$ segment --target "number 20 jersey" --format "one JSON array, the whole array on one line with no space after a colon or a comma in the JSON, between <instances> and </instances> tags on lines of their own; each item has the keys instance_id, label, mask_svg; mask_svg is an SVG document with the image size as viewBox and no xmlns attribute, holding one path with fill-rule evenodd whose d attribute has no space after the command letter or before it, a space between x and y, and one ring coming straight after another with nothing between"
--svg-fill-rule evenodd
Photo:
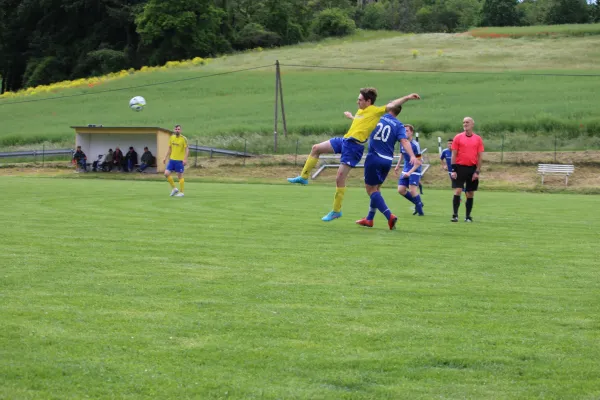
<instances>
[{"instance_id":1,"label":"number 20 jersey","mask_svg":"<svg viewBox=\"0 0 600 400\"><path fill-rule=\"evenodd\" d=\"M396 143L402 139L407 139L405 128L403 124L393 116L391 114L387 113L380 118L379 122L369 137L369 141L368 154L375 154L382 158L390 161L390 164L393 160L394 150Z\"/></svg>"}]
</instances>

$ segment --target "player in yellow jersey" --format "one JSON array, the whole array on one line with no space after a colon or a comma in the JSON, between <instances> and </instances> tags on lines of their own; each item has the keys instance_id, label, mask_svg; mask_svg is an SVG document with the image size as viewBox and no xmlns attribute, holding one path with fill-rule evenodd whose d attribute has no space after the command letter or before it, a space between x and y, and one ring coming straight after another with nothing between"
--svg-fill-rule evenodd
<instances>
[{"instance_id":1,"label":"player in yellow jersey","mask_svg":"<svg viewBox=\"0 0 600 400\"><path fill-rule=\"evenodd\" d=\"M174 128L174 135L170 136L168 150L163 161L164 164L167 164L164 174L172 188L170 196L183 197L184 195L184 177L183 179L184 168L187 164L189 149L185 136L181 135L181 125L176 125ZM175 171L179 180L180 189L176 188L175 183L171 175L171 171Z\"/></svg>"},{"instance_id":2,"label":"player in yellow jersey","mask_svg":"<svg viewBox=\"0 0 600 400\"><path fill-rule=\"evenodd\" d=\"M381 117L392 108L399 106L410 100L420 100L419 94L414 93L392 101L385 106L374 106L378 91L374 88L361 88L357 100L358 110L354 116L349 112L343 113L348 117L354 119L345 137L336 137L324 142L313 145L311 152L300 175L294 178L288 178L289 183L308 184L309 173L317 164L320 155L330 153L341 154L340 165L337 172L336 181L336 189L332 211L322 218L323 221L329 221L342 217L342 203L346 188L346 180L350 170L358 164L362 157L365 143Z\"/></svg>"}]
</instances>

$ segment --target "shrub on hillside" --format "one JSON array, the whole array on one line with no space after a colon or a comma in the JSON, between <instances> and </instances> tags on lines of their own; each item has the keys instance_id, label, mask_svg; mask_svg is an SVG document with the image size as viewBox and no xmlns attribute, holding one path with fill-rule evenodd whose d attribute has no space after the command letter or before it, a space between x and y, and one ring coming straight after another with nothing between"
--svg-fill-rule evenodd
<instances>
[{"instance_id":1,"label":"shrub on hillside","mask_svg":"<svg viewBox=\"0 0 600 400\"><path fill-rule=\"evenodd\" d=\"M235 44L238 49L245 49L261 47L266 48L282 45L282 37L276 33L266 30L263 26L257 23L249 23L242 28L242 29L236 36Z\"/></svg>"},{"instance_id":2,"label":"shrub on hillside","mask_svg":"<svg viewBox=\"0 0 600 400\"><path fill-rule=\"evenodd\" d=\"M375 3L370 3L364 7L364 9L360 18L359 26L364 29L375 30L379 30L390 29L387 23L386 13L386 9L382 3L374 2Z\"/></svg>"},{"instance_id":3,"label":"shrub on hillside","mask_svg":"<svg viewBox=\"0 0 600 400\"><path fill-rule=\"evenodd\" d=\"M94 66L93 69L92 75L103 75L108 73L125 69L127 65L125 53L123 51L119 51L108 49L101 49L99 50L92 51L87 54L87 61Z\"/></svg>"},{"instance_id":4,"label":"shrub on hillside","mask_svg":"<svg viewBox=\"0 0 600 400\"><path fill-rule=\"evenodd\" d=\"M38 59L30 59L27 64L23 79L23 87L30 87L47 84L53 82L56 78L65 79L67 78L64 72L64 67L56 57L50 56Z\"/></svg>"},{"instance_id":5,"label":"shrub on hillside","mask_svg":"<svg viewBox=\"0 0 600 400\"><path fill-rule=\"evenodd\" d=\"M312 34L317 38L322 38L334 36L343 36L351 34L356 30L356 24L343 10L335 8L330 9L326 9L320 12L316 17L311 27Z\"/></svg>"},{"instance_id":6,"label":"shrub on hillside","mask_svg":"<svg viewBox=\"0 0 600 400\"><path fill-rule=\"evenodd\" d=\"M303 29L301 25L296 23L290 22L287 26L287 30L285 36L285 44L295 44L301 42L304 38L304 34Z\"/></svg>"}]
</instances>

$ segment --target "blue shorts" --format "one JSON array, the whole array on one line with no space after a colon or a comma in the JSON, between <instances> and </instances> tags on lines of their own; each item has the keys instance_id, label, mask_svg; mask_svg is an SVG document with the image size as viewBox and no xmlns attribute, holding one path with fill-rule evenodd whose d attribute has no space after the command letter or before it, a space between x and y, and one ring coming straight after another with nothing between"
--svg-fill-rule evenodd
<instances>
[{"instance_id":1,"label":"blue shorts","mask_svg":"<svg viewBox=\"0 0 600 400\"><path fill-rule=\"evenodd\" d=\"M393 162L380 157L376 154L371 154L373 153L367 155L364 166L364 179L366 184L371 186L375 186L383 184L390 170Z\"/></svg>"},{"instance_id":2,"label":"blue shorts","mask_svg":"<svg viewBox=\"0 0 600 400\"><path fill-rule=\"evenodd\" d=\"M349 166L354 167L359 163L362 158L364 151L364 144L351 139L344 139L340 137L330 139L329 141L333 149L335 154L341 154L340 162Z\"/></svg>"},{"instance_id":3,"label":"blue shorts","mask_svg":"<svg viewBox=\"0 0 600 400\"><path fill-rule=\"evenodd\" d=\"M401 177L398 181L398 186L403 186L407 187L410 185L418 186L421 178L421 174L420 172L418 173L414 173L412 174L408 177Z\"/></svg>"},{"instance_id":4,"label":"blue shorts","mask_svg":"<svg viewBox=\"0 0 600 400\"><path fill-rule=\"evenodd\" d=\"M183 161L179 160L172 160L170 159L166 167L166 170L173 171L178 173L182 173L184 172L184 168Z\"/></svg>"}]
</instances>

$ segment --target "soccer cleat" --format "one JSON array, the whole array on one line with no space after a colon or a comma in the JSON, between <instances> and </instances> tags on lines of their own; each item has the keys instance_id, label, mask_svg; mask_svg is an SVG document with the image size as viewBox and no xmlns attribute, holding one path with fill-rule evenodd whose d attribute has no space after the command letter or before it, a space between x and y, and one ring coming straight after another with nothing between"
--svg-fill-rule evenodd
<instances>
[{"instance_id":1,"label":"soccer cleat","mask_svg":"<svg viewBox=\"0 0 600 400\"><path fill-rule=\"evenodd\" d=\"M412 215L414 216L415 215L423 216L425 215L423 211L424 204L421 201L420 205L415 205L415 207Z\"/></svg>"},{"instance_id":2,"label":"soccer cleat","mask_svg":"<svg viewBox=\"0 0 600 400\"><path fill-rule=\"evenodd\" d=\"M170 194L170 196L175 196L179 191L179 189L175 188L173 188Z\"/></svg>"},{"instance_id":3,"label":"soccer cleat","mask_svg":"<svg viewBox=\"0 0 600 400\"><path fill-rule=\"evenodd\" d=\"M472 217L468 216L465 218L465 222L467 222L472 223L473 221Z\"/></svg>"},{"instance_id":4,"label":"soccer cleat","mask_svg":"<svg viewBox=\"0 0 600 400\"><path fill-rule=\"evenodd\" d=\"M338 218L342 217L342 212L338 212L332 211L322 218L322 221L328 222Z\"/></svg>"},{"instance_id":5,"label":"soccer cleat","mask_svg":"<svg viewBox=\"0 0 600 400\"><path fill-rule=\"evenodd\" d=\"M452 222L458 222L458 217L457 215L453 215L451 221Z\"/></svg>"},{"instance_id":6,"label":"soccer cleat","mask_svg":"<svg viewBox=\"0 0 600 400\"><path fill-rule=\"evenodd\" d=\"M310 182L306 179L302 178L302 176L296 176L298 177L291 178L287 178L287 179L289 183L306 185Z\"/></svg>"},{"instance_id":7,"label":"soccer cleat","mask_svg":"<svg viewBox=\"0 0 600 400\"><path fill-rule=\"evenodd\" d=\"M362 218L362 219L356 221L356 224L367 227L373 227L373 220L367 220L366 218Z\"/></svg>"},{"instance_id":8,"label":"soccer cleat","mask_svg":"<svg viewBox=\"0 0 600 400\"><path fill-rule=\"evenodd\" d=\"M388 225L390 230L395 230L398 219L394 214L391 214L390 218L388 221Z\"/></svg>"},{"instance_id":9,"label":"soccer cleat","mask_svg":"<svg viewBox=\"0 0 600 400\"><path fill-rule=\"evenodd\" d=\"M183 192L179 192L173 197L184 197L184 193Z\"/></svg>"},{"instance_id":10,"label":"soccer cleat","mask_svg":"<svg viewBox=\"0 0 600 400\"><path fill-rule=\"evenodd\" d=\"M421 207L421 210L420 211L416 209L415 210L412 215L415 216L413 215L423 216L425 215Z\"/></svg>"}]
</instances>

